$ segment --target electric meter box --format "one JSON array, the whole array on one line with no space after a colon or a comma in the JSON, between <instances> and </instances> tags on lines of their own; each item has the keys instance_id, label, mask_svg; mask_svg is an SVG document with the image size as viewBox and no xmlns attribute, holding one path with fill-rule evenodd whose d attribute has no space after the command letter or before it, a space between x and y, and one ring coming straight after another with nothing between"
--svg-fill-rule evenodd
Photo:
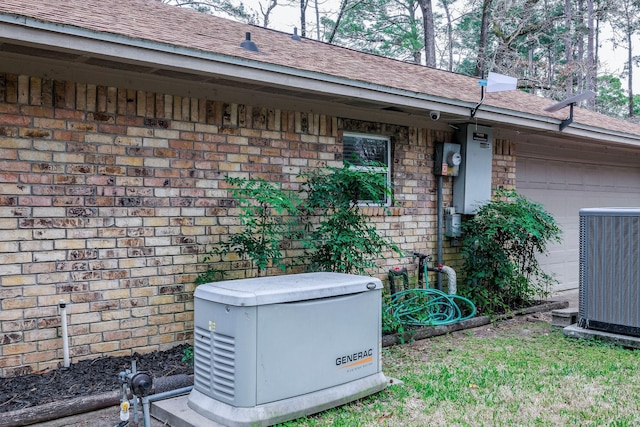
<instances>
[{"instance_id":1,"label":"electric meter box","mask_svg":"<svg viewBox=\"0 0 640 427\"><path fill-rule=\"evenodd\" d=\"M459 167L462 161L461 150L460 144L448 143L437 143L435 147L434 172L435 175L450 176L458 176L459 172Z\"/></svg>"},{"instance_id":2,"label":"electric meter box","mask_svg":"<svg viewBox=\"0 0 640 427\"><path fill-rule=\"evenodd\" d=\"M300 274L216 282L198 286L194 295L194 387L188 398L189 407L207 418L227 426L268 426L344 404L384 389L388 384L381 368L381 280L372 277L335 273L306 273Z\"/></svg>"}]
</instances>

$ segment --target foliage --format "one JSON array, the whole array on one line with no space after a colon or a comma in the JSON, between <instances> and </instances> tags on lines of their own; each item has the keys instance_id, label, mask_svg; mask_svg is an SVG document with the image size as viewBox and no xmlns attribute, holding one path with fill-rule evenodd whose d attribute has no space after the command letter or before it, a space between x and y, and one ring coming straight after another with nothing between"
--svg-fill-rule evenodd
<instances>
[{"instance_id":1,"label":"foliage","mask_svg":"<svg viewBox=\"0 0 640 427\"><path fill-rule=\"evenodd\" d=\"M301 220L305 230L303 245L305 249L305 260L310 261L310 268L315 271L328 271L348 273L364 273L366 269L376 266L374 259L380 257L385 249L389 248L399 253L399 249L392 243L378 234L376 227L370 223L368 216L362 210L358 200L377 200L380 194L391 195L384 175L370 171L356 170L345 164L344 168L329 168L325 170L313 170L300 175L305 179L300 191L307 194L301 208Z\"/></svg>"},{"instance_id":2,"label":"foliage","mask_svg":"<svg viewBox=\"0 0 640 427\"><path fill-rule=\"evenodd\" d=\"M250 179L231 177L226 177L225 182L232 186L229 191L231 196L235 199L239 209L238 217L241 224L241 230L237 233L230 233L227 241L220 242L218 246L212 250L205 261L210 262L217 257L222 257L230 253L234 253L244 259L250 259L258 271L258 276L263 275L269 266L276 266L285 272L286 268L281 250L281 241L290 236L293 220L297 212L298 199L294 193L286 191L279 186L261 179ZM222 277L225 273L212 267L197 278L196 283L205 283Z\"/></svg>"},{"instance_id":3,"label":"foliage","mask_svg":"<svg viewBox=\"0 0 640 427\"><path fill-rule=\"evenodd\" d=\"M404 336L405 330L405 325L396 318L393 314L390 308L391 300L391 295L384 295L382 302L382 334L391 334L398 333L402 340Z\"/></svg>"},{"instance_id":4,"label":"foliage","mask_svg":"<svg viewBox=\"0 0 640 427\"><path fill-rule=\"evenodd\" d=\"M479 209L474 217L462 225L465 235L461 252L464 260L463 271L465 283L459 292L473 301L481 312L488 313L505 310L529 304L537 297L546 295L550 286L556 281L541 269L536 254L546 254L548 243L560 240L560 231L553 218L541 205L530 201L513 191L498 190L494 198Z\"/></svg>"},{"instance_id":5,"label":"foliage","mask_svg":"<svg viewBox=\"0 0 640 427\"><path fill-rule=\"evenodd\" d=\"M225 0L160 0L164 3L166 3L181 7L191 8L199 12L215 14L231 18L243 22L251 24L257 24L258 18L257 13L253 10L245 8L245 6L242 2L236 3L235 1Z\"/></svg>"},{"instance_id":6,"label":"foliage","mask_svg":"<svg viewBox=\"0 0 640 427\"><path fill-rule=\"evenodd\" d=\"M596 107L598 112L614 117L622 117L628 114L627 107L628 98L625 93L619 78L611 75L598 76L598 94L596 100Z\"/></svg>"},{"instance_id":7,"label":"foliage","mask_svg":"<svg viewBox=\"0 0 640 427\"><path fill-rule=\"evenodd\" d=\"M596 75L607 74L604 54L599 50L604 39L616 49L627 50L626 68L622 75L632 82L634 69L638 64L638 58L630 54L635 50L632 43L639 30L640 3L634 0L586 0L582 1L550 0L342 0L332 3L285 0L257 0L253 2L238 0L159 0L164 2L267 27L276 22L285 20L285 10L295 5L300 9L300 27L305 37L312 37L349 48L406 61L422 63L426 39L431 53L431 39L435 44L435 67L476 76L480 65L484 70L506 74L518 78L521 89L560 100L589 89L596 91ZM626 101L627 107L624 119L636 114L636 98L630 95ZM433 10L433 24L422 16L424 10ZM601 108L603 112L619 117L617 109ZM594 100L588 100L586 108L596 109ZM315 31L304 31L307 25L314 27ZM316 13L304 13L313 7Z\"/></svg>"},{"instance_id":8,"label":"foliage","mask_svg":"<svg viewBox=\"0 0 640 427\"><path fill-rule=\"evenodd\" d=\"M194 358L194 348L193 346L189 346L183 350L183 353L182 362L189 364L191 366L193 366Z\"/></svg>"},{"instance_id":9,"label":"foliage","mask_svg":"<svg viewBox=\"0 0 640 427\"><path fill-rule=\"evenodd\" d=\"M208 265L208 267L206 271L199 274L195 279L194 283L198 285L219 281L223 280L226 272L223 270L215 268L213 263L215 259L219 259L220 254L218 248L216 248L204 257L204 263Z\"/></svg>"},{"instance_id":10,"label":"foliage","mask_svg":"<svg viewBox=\"0 0 640 427\"><path fill-rule=\"evenodd\" d=\"M420 63L421 53L424 44L422 22L417 1L413 0L401 0L397 1L381 0L365 0L350 3L343 11L340 22L336 22L327 17L323 17L321 23L334 31L326 35L330 42L362 51L409 61Z\"/></svg>"}]
</instances>

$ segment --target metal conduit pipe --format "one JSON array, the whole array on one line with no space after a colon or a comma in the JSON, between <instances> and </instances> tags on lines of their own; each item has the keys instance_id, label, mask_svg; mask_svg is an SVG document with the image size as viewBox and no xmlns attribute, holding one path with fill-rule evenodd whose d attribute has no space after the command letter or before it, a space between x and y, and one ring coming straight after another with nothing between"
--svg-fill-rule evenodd
<instances>
[{"instance_id":1,"label":"metal conduit pipe","mask_svg":"<svg viewBox=\"0 0 640 427\"><path fill-rule=\"evenodd\" d=\"M142 397L143 415L143 427L151 427L150 408L150 403L153 401L160 400L173 397L191 392L194 386L188 386L182 388L168 391L147 396Z\"/></svg>"},{"instance_id":2,"label":"metal conduit pipe","mask_svg":"<svg viewBox=\"0 0 640 427\"><path fill-rule=\"evenodd\" d=\"M436 261L437 265L442 265L443 261L443 192L443 179L442 175L438 175L437 178L437 257ZM437 289L442 290L441 274L437 274Z\"/></svg>"}]
</instances>

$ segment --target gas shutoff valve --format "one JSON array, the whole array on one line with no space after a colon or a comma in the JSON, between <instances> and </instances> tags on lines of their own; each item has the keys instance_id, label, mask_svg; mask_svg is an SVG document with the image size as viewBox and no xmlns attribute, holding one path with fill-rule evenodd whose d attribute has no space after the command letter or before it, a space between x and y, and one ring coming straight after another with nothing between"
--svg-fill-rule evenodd
<instances>
[{"instance_id":1,"label":"gas shutoff valve","mask_svg":"<svg viewBox=\"0 0 640 427\"><path fill-rule=\"evenodd\" d=\"M434 175L451 176L458 176L461 162L462 164L462 157L460 153L460 145L452 143L437 143L435 149Z\"/></svg>"}]
</instances>

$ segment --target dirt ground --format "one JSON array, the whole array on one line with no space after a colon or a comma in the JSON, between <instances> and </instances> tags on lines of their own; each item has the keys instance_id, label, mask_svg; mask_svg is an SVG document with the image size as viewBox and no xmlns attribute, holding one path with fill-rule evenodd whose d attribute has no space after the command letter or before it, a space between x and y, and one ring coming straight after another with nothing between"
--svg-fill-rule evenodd
<instances>
[{"instance_id":1,"label":"dirt ground","mask_svg":"<svg viewBox=\"0 0 640 427\"><path fill-rule=\"evenodd\" d=\"M81 361L73 364L68 368L61 368L38 374L33 374L9 378L0 378L0 418L3 412L13 411L67 399L121 390L121 384L119 373L131 368L132 357L104 357L99 359ZM157 378L180 374L193 374L193 369L189 364L182 361L185 344L166 351L149 353L144 355L134 354L137 370L149 373L153 378Z\"/></svg>"},{"instance_id":2,"label":"dirt ground","mask_svg":"<svg viewBox=\"0 0 640 427\"><path fill-rule=\"evenodd\" d=\"M119 416L119 407L115 406L107 408L89 413L74 416L30 425L33 427L116 427L120 421ZM143 418L141 410L139 416L139 422L137 426L133 422L133 414L131 414L129 423L126 427L143 427ZM166 426L166 424L151 417L151 427L161 427Z\"/></svg>"}]
</instances>

